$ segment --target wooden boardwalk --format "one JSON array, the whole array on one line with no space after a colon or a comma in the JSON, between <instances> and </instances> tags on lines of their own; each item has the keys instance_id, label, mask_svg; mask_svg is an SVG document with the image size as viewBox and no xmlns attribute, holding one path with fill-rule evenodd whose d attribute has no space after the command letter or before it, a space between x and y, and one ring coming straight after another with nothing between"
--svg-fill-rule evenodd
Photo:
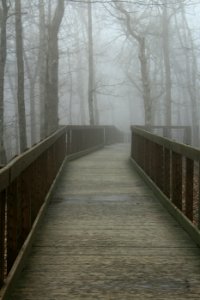
<instances>
[{"instance_id":1,"label":"wooden boardwalk","mask_svg":"<svg viewBox=\"0 0 200 300\"><path fill-rule=\"evenodd\" d=\"M31 254L12 294L9 300L61 300L84 299L88 300L107 299L119 300L134 299L184 300L200 299L200 251L187 234L166 211L128 163L129 149L123 145L107 147L92 154L66 164L50 205L33 247Z\"/></svg>"}]
</instances>

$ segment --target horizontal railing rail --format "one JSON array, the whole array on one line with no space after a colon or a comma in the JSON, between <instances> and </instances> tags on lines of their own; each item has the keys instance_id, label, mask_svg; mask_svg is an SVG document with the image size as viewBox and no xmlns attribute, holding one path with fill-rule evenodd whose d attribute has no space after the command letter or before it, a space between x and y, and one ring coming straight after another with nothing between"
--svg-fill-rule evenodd
<instances>
[{"instance_id":1,"label":"horizontal railing rail","mask_svg":"<svg viewBox=\"0 0 200 300\"><path fill-rule=\"evenodd\" d=\"M137 126L131 126L132 134L132 138L131 157L156 185L170 201L187 219L191 221L196 228L200 228L200 203L199 199L200 177L200 150L184 144L178 143L163 137L155 135Z\"/></svg>"},{"instance_id":2,"label":"horizontal railing rail","mask_svg":"<svg viewBox=\"0 0 200 300\"><path fill-rule=\"evenodd\" d=\"M86 151L90 152L106 145L123 141L123 135L118 129L113 126L63 126L56 132L24 153L14 159L5 167L0 170L0 287L2 287L18 256L23 245L31 231L42 206L58 172L66 156L77 154L83 155Z\"/></svg>"},{"instance_id":3,"label":"horizontal railing rail","mask_svg":"<svg viewBox=\"0 0 200 300\"><path fill-rule=\"evenodd\" d=\"M61 128L54 134L13 160L5 167L0 170L0 286L2 286L16 259L21 249L23 244L31 230L32 226L43 203L50 187L66 155L66 128Z\"/></svg>"},{"instance_id":4,"label":"horizontal railing rail","mask_svg":"<svg viewBox=\"0 0 200 300\"><path fill-rule=\"evenodd\" d=\"M183 144L191 145L192 141L192 133L191 126L162 126L158 125L156 126L137 126L137 128L140 128L157 135L171 139L172 139L178 142L185 143Z\"/></svg>"},{"instance_id":5,"label":"horizontal railing rail","mask_svg":"<svg viewBox=\"0 0 200 300\"><path fill-rule=\"evenodd\" d=\"M72 155L80 152L98 147L102 147L102 146L111 144L119 142L123 142L123 133L115 127L113 126L82 126L70 125L68 126L67 127L67 155Z\"/></svg>"}]
</instances>

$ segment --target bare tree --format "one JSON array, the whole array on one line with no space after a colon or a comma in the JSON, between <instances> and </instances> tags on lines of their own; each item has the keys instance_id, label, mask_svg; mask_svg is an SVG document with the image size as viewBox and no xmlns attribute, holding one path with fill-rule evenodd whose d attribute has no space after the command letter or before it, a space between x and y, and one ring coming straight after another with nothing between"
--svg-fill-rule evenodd
<instances>
[{"instance_id":1,"label":"bare tree","mask_svg":"<svg viewBox=\"0 0 200 300\"><path fill-rule=\"evenodd\" d=\"M64 0L58 0L54 15L52 19L48 25L48 40L47 53L46 68L45 91L45 112L44 116L45 120L46 135L48 135L55 131L58 127L58 69L59 57L58 40L58 36L59 30L64 13L65 5Z\"/></svg>"},{"instance_id":2,"label":"bare tree","mask_svg":"<svg viewBox=\"0 0 200 300\"><path fill-rule=\"evenodd\" d=\"M181 21L181 27L178 23L177 18L175 14L176 29L179 42L182 48L183 53L185 60L184 65L185 63L185 80L184 84L186 89L188 93L184 96L189 97L191 110L192 122L193 144L198 147L200 143L199 138L199 114L198 101L199 97L198 80L198 63L195 51L195 44L192 35L192 33L187 20L184 5L182 4L180 5Z\"/></svg>"},{"instance_id":3,"label":"bare tree","mask_svg":"<svg viewBox=\"0 0 200 300\"><path fill-rule=\"evenodd\" d=\"M42 140L45 136L45 117L44 119L45 113L45 80L46 72L45 74L46 64L46 58L47 38L45 24L45 13L44 0L37 0L39 1L38 6L39 4L39 51L38 55L39 69L39 88L40 108L40 137Z\"/></svg>"},{"instance_id":4,"label":"bare tree","mask_svg":"<svg viewBox=\"0 0 200 300\"><path fill-rule=\"evenodd\" d=\"M163 48L163 52L165 71L165 86L166 90L165 95L165 106L166 110L165 119L165 123L167 126L171 126L171 117L172 93L172 87L171 72L170 53L170 37L169 32L170 16L168 15L168 11L167 6L163 5L162 22L162 34Z\"/></svg>"},{"instance_id":5,"label":"bare tree","mask_svg":"<svg viewBox=\"0 0 200 300\"><path fill-rule=\"evenodd\" d=\"M6 153L4 143L4 88L5 68L6 63L7 47L7 22L8 12L9 8L7 4L7 0L2 0L1 3L2 7L0 13L0 18L1 16L0 23L1 28L0 47L0 166L5 164L7 160L6 155Z\"/></svg>"},{"instance_id":6,"label":"bare tree","mask_svg":"<svg viewBox=\"0 0 200 300\"><path fill-rule=\"evenodd\" d=\"M27 76L29 81L29 89L30 107L30 117L31 135L31 145L35 144L36 142L36 117L35 98L35 88L38 72L38 63L37 61L34 72L31 68L31 67L30 63L26 54L26 52L24 52L24 56L25 64L27 72Z\"/></svg>"},{"instance_id":7,"label":"bare tree","mask_svg":"<svg viewBox=\"0 0 200 300\"><path fill-rule=\"evenodd\" d=\"M89 111L90 125L94 125L95 124L94 109L94 62L93 43L93 33L92 14L92 4L90 0L88 3L88 77L88 99Z\"/></svg>"},{"instance_id":8,"label":"bare tree","mask_svg":"<svg viewBox=\"0 0 200 300\"><path fill-rule=\"evenodd\" d=\"M138 44L139 60L140 64L140 68L142 87L142 91L144 103L145 121L145 125L149 127L152 123L152 106L151 87L150 78L148 66L148 59L146 45L146 39L145 35L141 32L137 32L136 28L139 26L135 26L134 22L131 18L131 16L122 3L121 3L116 4L115 2L115 7L122 13L122 17L117 18L120 19L123 23L122 25L124 30L128 37L135 40Z\"/></svg>"},{"instance_id":9,"label":"bare tree","mask_svg":"<svg viewBox=\"0 0 200 300\"><path fill-rule=\"evenodd\" d=\"M24 60L23 51L24 53L23 46L23 34L22 25L21 14L22 16L21 7L21 0L15 0L15 20L16 42L16 49L17 67L17 71L18 85L17 89L18 109L19 130L20 142L20 152L24 152L27 147L26 125L25 103L24 94Z\"/></svg>"}]
</instances>

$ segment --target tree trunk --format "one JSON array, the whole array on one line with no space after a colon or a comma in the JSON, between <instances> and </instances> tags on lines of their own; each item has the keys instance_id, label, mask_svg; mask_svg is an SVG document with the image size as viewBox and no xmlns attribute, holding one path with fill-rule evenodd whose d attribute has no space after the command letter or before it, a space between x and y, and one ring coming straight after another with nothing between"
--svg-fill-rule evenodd
<instances>
[{"instance_id":1,"label":"tree trunk","mask_svg":"<svg viewBox=\"0 0 200 300\"><path fill-rule=\"evenodd\" d=\"M199 128L199 107L198 103L199 95L199 91L197 86L198 72L198 65L196 55L195 56L194 43L192 37L191 31L189 27L187 22L183 5L182 6L182 11L181 9L182 17L185 28L184 34L185 44L187 43L187 34L188 36L188 44L190 45L191 49L190 54L191 52L191 57L190 59L188 51L185 47L184 49L184 53L186 58L186 70L188 87L188 91L190 99L191 104L192 124L192 142L193 146L199 147L200 143Z\"/></svg>"},{"instance_id":2,"label":"tree trunk","mask_svg":"<svg viewBox=\"0 0 200 300\"><path fill-rule=\"evenodd\" d=\"M45 85L45 81L46 71L45 73L46 67L46 47L47 41L45 25L45 15L44 4L44 0L39 0L39 51L38 55L39 67L39 87L40 117L40 140L44 139L45 135Z\"/></svg>"},{"instance_id":3,"label":"tree trunk","mask_svg":"<svg viewBox=\"0 0 200 300\"><path fill-rule=\"evenodd\" d=\"M69 112L68 116L69 124L72 125L72 116L73 100L73 82L71 66L70 56L70 52L68 48L67 52L68 64L68 65L69 87L69 105L68 112Z\"/></svg>"},{"instance_id":4,"label":"tree trunk","mask_svg":"<svg viewBox=\"0 0 200 300\"><path fill-rule=\"evenodd\" d=\"M163 37L162 35L163 41L163 54L164 58L165 74L165 85L166 89L165 100L166 115L165 116L165 125L167 126L171 126L171 110L172 98L171 91L172 87L171 76L170 54L170 48L169 29L169 20L167 11L167 7L164 6L163 9L162 21Z\"/></svg>"},{"instance_id":5,"label":"tree trunk","mask_svg":"<svg viewBox=\"0 0 200 300\"><path fill-rule=\"evenodd\" d=\"M191 112L192 134L192 145L197 147L200 145L199 138L199 110L197 102L198 97L197 78L198 70L198 66L194 48L194 43L192 38L191 31L188 25L187 20L185 14L184 7L182 4L181 8L182 26L182 35L178 25L177 18L175 19L176 23L176 28L179 41L184 53L185 59L185 66L186 70L185 85L188 91L188 94L184 95L186 100L184 101L188 102L188 95L189 96L191 111L187 110L187 114ZM190 51L188 51L188 47L190 47Z\"/></svg>"},{"instance_id":6,"label":"tree trunk","mask_svg":"<svg viewBox=\"0 0 200 300\"><path fill-rule=\"evenodd\" d=\"M0 166L5 165L7 161L5 148L4 143L4 84L5 70L7 51L7 23L8 9L7 2L6 0L2 0L2 6L1 27L0 48Z\"/></svg>"},{"instance_id":7,"label":"tree trunk","mask_svg":"<svg viewBox=\"0 0 200 300\"><path fill-rule=\"evenodd\" d=\"M136 40L138 44L139 48L139 56L140 68L142 84L142 89L144 106L145 120L145 126L151 126L152 124L152 102L150 80L148 66L148 59L146 54L146 50L145 37L137 33L132 25L131 15L125 8L124 10L123 4L115 4L116 8L118 9L124 14L125 18L125 25L128 32L134 40Z\"/></svg>"},{"instance_id":8,"label":"tree trunk","mask_svg":"<svg viewBox=\"0 0 200 300\"><path fill-rule=\"evenodd\" d=\"M38 67L36 64L35 69L35 74L32 74L28 59L25 53L24 54L25 64L26 66L29 83L29 90L30 108L30 119L31 137L31 145L34 145L36 142L36 116L35 99L35 87L37 76L37 71Z\"/></svg>"},{"instance_id":9,"label":"tree trunk","mask_svg":"<svg viewBox=\"0 0 200 300\"><path fill-rule=\"evenodd\" d=\"M16 41L16 51L17 63L17 67L18 75L17 73L18 81L17 95L18 103L18 112L19 124L20 146L20 152L24 152L26 150L27 146L26 125L25 105L24 94L24 69L23 48L23 42L22 31L21 10L21 0L15 0L15 19Z\"/></svg>"},{"instance_id":10,"label":"tree trunk","mask_svg":"<svg viewBox=\"0 0 200 300\"><path fill-rule=\"evenodd\" d=\"M50 24L49 23L48 38L47 60L46 65L46 82L45 87L46 91L45 96L45 109L46 121L45 119L46 127L46 134L48 135L54 132L58 127L58 64L59 58L58 41L58 37L59 29L64 13L65 4L64 6L64 0L60 0L57 5L54 16Z\"/></svg>"},{"instance_id":11,"label":"tree trunk","mask_svg":"<svg viewBox=\"0 0 200 300\"><path fill-rule=\"evenodd\" d=\"M94 72L93 47L93 37L92 18L92 6L91 2L88 2L88 72L89 70L88 77L88 97L89 113L90 125L94 125L95 124L94 111Z\"/></svg>"},{"instance_id":12,"label":"tree trunk","mask_svg":"<svg viewBox=\"0 0 200 300\"><path fill-rule=\"evenodd\" d=\"M77 72L77 91L79 96L80 106L80 119L81 125L85 125L86 123L86 119L85 104L84 102L85 98L85 94L83 78L82 70L80 69L81 70ZM82 67L79 66L82 66L82 58L80 54L77 60L77 69ZM80 49L80 47L78 44L78 49ZM81 50L77 51L80 52L80 51Z\"/></svg>"},{"instance_id":13,"label":"tree trunk","mask_svg":"<svg viewBox=\"0 0 200 300\"><path fill-rule=\"evenodd\" d=\"M151 92L149 75L148 68L148 64L146 54L145 39L144 37L138 39L139 47L139 55L140 65L143 93L144 106L145 114L145 126L151 126L152 124L152 103Z\"/></svg>"},{"instance_id":14,"label":"tree trunk","mask_svg":"<svg viewBox=\"0 0 200 300\"><path fill-rule=\"evenodd\" d=\"M14 128L15 142L15 148L14 153L17 154L19 153L19 148L20 150L19 143L18 125L19 124L18 119L18 111L17 96L16 90L17 85L17 81L15 77L15 81L14 84L9 71L7 73L10 90L12 94L14 104L15 112Z\"/></svg>"}]
</instances>

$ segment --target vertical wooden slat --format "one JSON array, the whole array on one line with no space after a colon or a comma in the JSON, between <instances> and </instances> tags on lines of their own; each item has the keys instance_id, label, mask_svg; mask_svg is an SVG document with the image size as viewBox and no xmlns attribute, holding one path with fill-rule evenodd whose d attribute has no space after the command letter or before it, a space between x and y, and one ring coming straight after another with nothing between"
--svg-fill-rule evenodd
<instances>
[{"instance_id":1,"label":"vertical wooden slat","mask_svg":"<svg viewBox=\"0 0 200 300\"><path fill-rule=\"evenodd\" d=\"M20 186L21 192L21 202L22 215L21 213L22 221L22 228L21 237L22 243L24 242L28 235L30 231L31 227L31 196L33 192L31 187L32 183L32 169L30 165L29 167L26 171L21 174L21 188Z\"/></svg>"},{"instance_id":2,"label":"vertical wooden slat","mask_svg":"<svg viewBox=\"0 0 200 300\"><path fill-rule=\"evenodd\" d=\"M135 136L135 140L136 154L136 161L139 165L140 162L139 157L140 153L139 140L139 135L136 134Z\"/></svg>"},{"instance_id":3,"label":"vertical wooden slat","mask_svg":"<svg viewBox=\"0 0 200 300\"><path fill-rule=\"evenodd\" d=\"M135 148L136 150L135 143L135 135L133 131L131 133L131 158L134 159L135 159Z\"/></svg>"},{"instance_id":4,"label":"vertical wooden slat","mask_svg":"<svg viewBox=\"0 0 200 300\"><path fill-rule=\"evenodd\" d=\"M163 158L163 147L161 145L155 144L155 181L158 186L162 191L163 189Z\"/></svg>"},{"instance_id":5,"label":"vertical wooden slat","mask_svg":"<svg viewBox=\"0 0 200 300\"><path fill-rule=\"evenodd\" d=\"M138 161L141 168L142 168L142 149L141 144L142 136L137 135L139 136L137 137L138 149Z\"/></svg>"},{"instance_id":6,"label":"vertical wooden slat","mask_svg":"<svg viewBox=\"0 0 200 300\"><path fill-rule=\"evenodd\" d=\"M171 177L171 165L170 154L170 150L166 148L164 150L164 182L163 191L168 198L170 199L171 195L170 190L171 183L170 185Z\"/></svg>"},{"instance_id":7,"label":"vertical wooden slat","mask_svg":"<svg viewBox=\"0 0 200 300\"><path fill-rule=\"evenodd\" d=\"M198 227L200 230L200 162L199 160L198 167Z\"/></svg>"},{"instance_id":8,"label":"vertical wooden slat","mask_svg":"<svg viewBox=\"0 0 200 300\"><path fill-rule=\"evenodd\" d=\"M133 147L133 152L134 156L133 157L136 162L138 162L138 135L134 133L133 136L133 141L132 139Z\"/></svg>"},{"instance_id":9,"label":"vertical wooden slat","mask_svg":"<svg viewBox=\"0 0 200 300\"><path fill-rule=\"evenodd\" d=\"M2 286L6 273L8 274L11 269L16 258L28 234L41 206L45 199L47 193L66 155L66 143L65 130L48 148L44 148L45 141L41 143L45 150L31 162L31 160L29 165L26 160L26 154L23 154L22 158L17 161L17 169L25 164L26 168L21 168L21 171L17 175L12 177L11 175L15 174L15 164L12 165L13 174L11 172L6 184L5 189L0 192L0 286ZM30 159L30 151L28 154L28 159ZM47 164L49 164L49 168L48 170Z\"/></svg>"},{"instance_id":10,"label":"vertical wooden slat","mask_svg":"<svg viewBox=\"0 0 200 300\"><path fill-rule=\"evenodd\" d=\"M193 193L194 175L194 161L190 159L186 158L186 176L185 180L186 190L185 194L186 202L186 215L192 222L193 220Z\"/></svg>"},{"instance_id":11,"label":"vertical wooden slat","mask_svg":"<svg viewBox=\"0 0 200 300\"><path fill-rule=\"evenodd\" d=\"M66 131L67 137L67 155L70 155L71 153L71 129L67 129L67 133Z\"/></svg>"},{"instance_id":12,"label":"vertical wooden slat","mask_svg":"<svg viewBox=\"0 0 200 300\"><path fill-rule=\"evenodd\" d=\"M140 165L144 171L145 163L145 141L144 137L141 136L140 139Z\"/></svg>"},{"instance_id":13,"label":"vertical wooden slat","mask_svg":"<svg viewBox=\"0 0 200 300\"><path fill-rule=\"evenodd\" d=\"M149 153L150 149L149 144L149 140L145 139L145 168L144 168L146 173L149 175L150 171L150 151Z\"/></svg>"},{"instance_id":14,"label":"vertical wooden slat","mask_svg":"<svg viewBox=\"0 0 200 300\"><path fill-rule=\"evenodd\" d=\"M153 171L154 165L154 155L153 142L149 140L149 155L148 153L149 161L149 175L151 179L153 179L153 175L154 169Z\"/></svg>"},{"instance_id":15,"label":"vertical wooden slat","mask_svg":"<svg viewBox=\"0 0 200 300\"><path fill-rule=\"evenodd\" d=\"M151 178L155 183L156 181L156 149L155 149L156 147L154 142L151 142Z\"/></svg>"},{"instance_id":16,"label":"vertical wooden slat","mask_svg":"<svg viewBox=\"0 0 200 300\"><path fill-rule=\"evenodd\" d=\"M182 212L182 155L174 152L172 150L172 201L178 209L179 208Z\"/></svg>"},{"instance_id":17,"label":"vertical wooden slat","mask_svg":"<svg viewBox=\"0 0 200 300\"><path fill-rule=\"evenodd\" d=\"M0 287L3 285L5 273L5 215L6 211L5 210L6 197L6 193L7 192L3 191L1 192L0 193Z\"/></svg>"},{"instance_id":18,"label":"vertical wooden slat","mask_svg":"<svg viewBox=\"0 0 200 300\"><path fill-rule=\"evenodd\" d=\"M8 190L7 201L7 272L9 272L17 256L18 252L18 204L19 206L18 199L18 180L16 180L9 186Z\"/></svg>"}]
</instances>

